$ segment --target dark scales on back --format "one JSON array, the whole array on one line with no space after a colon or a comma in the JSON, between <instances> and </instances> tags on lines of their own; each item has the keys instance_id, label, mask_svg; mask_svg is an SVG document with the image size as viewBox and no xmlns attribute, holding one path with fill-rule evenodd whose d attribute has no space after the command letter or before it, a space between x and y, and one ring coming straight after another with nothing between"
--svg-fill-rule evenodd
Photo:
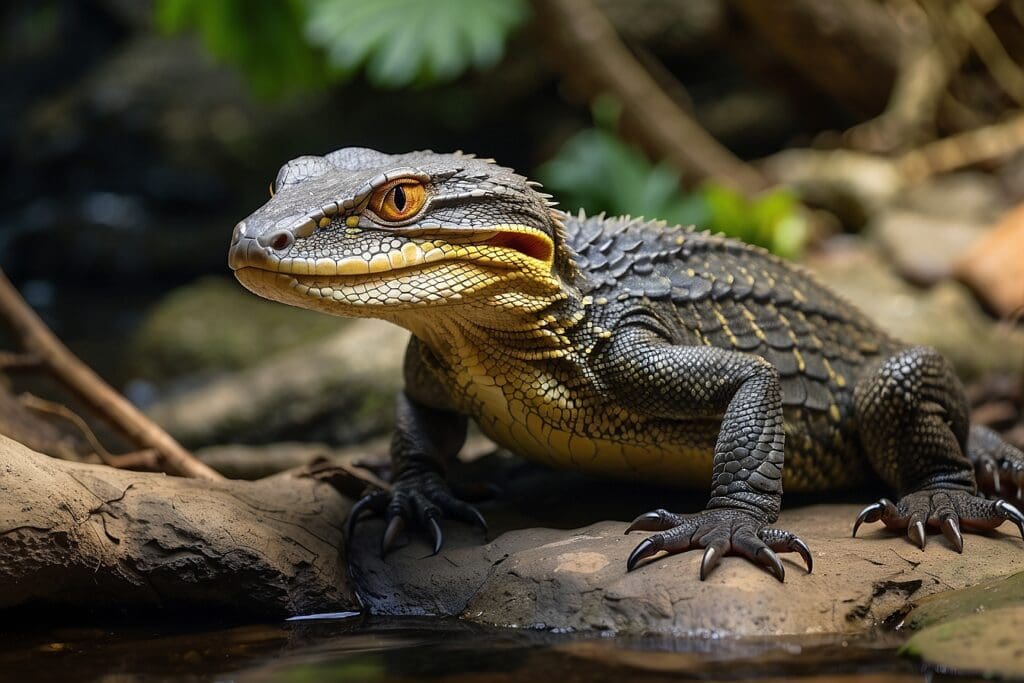
<instances>
[{"instance_id":1,"label":"dark scales on back","mask_svg":"<svg viewBox=\"0 0 1024 683\"><path fill-rule=\"evenodd\" d=\"M926 526L939 528L958 551L963 549L962 530L992 529L1009 518L1024 531L1024 516L1010 503L978 493L979 478L995 494L1008 490L1019 499L1024 481L1024 455L984 427L971 427L962 387L947 362L932 349L899 343L801 269L756 247L704 232L630 218L573 217L556 210L532 182L487 160L426 152L392 155L349 147L323 157L300 157L280 169L272 199L236 227L229 260L240 282L260 296L337 315L379 317L412 331L392 448L394 491L373 493L354 506L351 522L370 511L385 515L384 553L410 523L430 532L436 552L442 541L439 520L445 516L484 526L479 512L453 495L444 480L445 464L462 446L469 417L502 446L543 463L696 488L711 478L711 496L705 510L687 515L658 510L637 517L629 530L653 531L627 559L627 569L658 553L703 548L702 579L725 554L741 555L784 577L776 552L799 552L810 566L810 551L792 532L774 528L784 490L823 491L870 481L872 471L897 495L867 507L855 523L880 521L924 547Z\"/></svg>"}]
</instances>

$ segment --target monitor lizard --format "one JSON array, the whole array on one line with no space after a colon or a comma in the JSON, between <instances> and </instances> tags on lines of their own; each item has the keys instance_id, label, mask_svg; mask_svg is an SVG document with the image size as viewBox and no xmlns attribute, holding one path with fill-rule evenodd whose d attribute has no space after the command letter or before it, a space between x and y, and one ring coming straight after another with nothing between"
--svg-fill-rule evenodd
<instances>
[{"instance_id":1,"label":"monitor lizard","mask_svg":"<svg viewBox=\"0 0 1024 683\"><path fill-rule=\"evenodd\" d=\"M757 247L697 229L630 217L576 216L561 212L537 184L489 159L424 151L392 155L365 148L345 148L323 156L301 156L280 168L268 202L235 226L228 261L240 283L262 297L335 315L379 317L411 331L391 448L392 491L370 493L352 508L349 527L370 511L386 518L381 551L386 553L409 523L430 533L435 553L442 547L442 516L487 527L479 511L453 494L445 479L446 464L462 447L469 417L495 442L537 462L610 476L712 488L705 510L686 514L659 509L640 515L626 531L650 531L626 560L627 571L658 554L704 548L699 577L703 580L725 554L743 556L785 579L778 552L797 552L812 567L810 549L796 534L775 527L784 491L827 491L873 482L896 494L866 507L853 524L881 521L924 549L927 526L939 529L958 552L963 550L962 530L988 530L1010 519L1024 533L1024 516L1010 501L984 496L1007 491L1019 501L1024 483L1024 454L987 428L970 425L965 393L950 364L935 349L898 342L802 268Z\"/></svg>"}]
</instances>

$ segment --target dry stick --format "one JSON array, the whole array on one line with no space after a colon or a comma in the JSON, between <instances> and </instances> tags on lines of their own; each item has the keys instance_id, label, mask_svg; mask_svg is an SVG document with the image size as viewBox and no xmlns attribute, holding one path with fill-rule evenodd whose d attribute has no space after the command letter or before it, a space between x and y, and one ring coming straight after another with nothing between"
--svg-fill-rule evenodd
<instances>
[{"instance_id":1,"label":"dry stick","mask_svg":"<svg viewBox=\"0 0 1024 683\"><path fill-rule=\"evenodd\" d=\"M16 353L0 351L0 370L18 369L39 367L43 362L41 358L37 355L32 353Z\"/></svg>"},{"instance_id":2,"label":"dry stick","mask_svg":"<svg viewBox=\"0 0 1024 683\"><path fill-rule=\"evenodd\" d=\"M1015 153L1024 147L1024 114L1018 114L1005 121L951 136L925 144L896 158L896 164L908 184L918 182L932 176L979 163L999 159Z\"/></svg>"},{"instance_id":3,"label":"dry stick","mask_svg":"<svg viewBox=\"0 0 1024 683\"><path fill-rule=\"evenodd\" d=\"M40 357L45 365L54 375L85 400L100 414L140 446L154 449L160 453L167 465L170 473L211 480L224 479L219 473L195 458L167 433L151 421L79 359L54 335L21 297L0 269L0 317L7 319L19 337L24 348Z\"/></svg>"},{"instance_id":4,"label":"dry stick","mask_svg":"<svg viewBox=\"0 0 1024 683\"><path fill-rule=\"evenodd\" d=\"M944 4L939 0L924 0L919 4L911 0L899 0L892 4L893 11L908 16L914 25L904 31L899 68L885 110L876 117L853 127L843 135L852 146L866 151L883 152L896 151L897 147L915 145L927 137L933 137L939 108L948 95L948 85L960 69L969 52L969 41L949 28Z\"/></svg>"},{"instance_id":5,"label":"dry stick","mask_svg":"<svg viewBox=\"0 0 1024 683\"><path fill-rule=\"evenodd\" d=\"M987 22L985 16L968 2L954 3L951 9L950 16L968 38L975 52L986 67L993 79L1004 92L1020 106L1024 106L1024 72L1018 67L1001 42L997 34Z\"/></svg>"},{"instance_id":6,"label":"dry stick","mask_svg":"<svg viewBox=\"0 0 1024 683\"><path fill-rule=\"evenodd\" d=\"M116 455L109 452L103 445L84 419L65 405L43 399L30 393L26 392L18 397L21 404L32 410L61 418L72 424L82 435L93 449L94 453L104 464L123 469L135 469L142 468L153 471L164 471L164 467L159 453L154 449L150 448L122 455Z\"/></svg>"},{"instance_id":7,"label":"dry stick","mask_svg":"<svg viewBox=\"0 0 1024 683\"><path fill-rule=\"evenodd\" d=\"M666 160L682 173L684 184L691 186L709 178L728 184L748 195L753 195L769 186L766 178L757 170L736 157L706 132L704 128L678 106L622 42L609 21L590 0L533 0L538 24L550 46L556 68L589 99L610 93L621 106L622 123L630 136L653 158Z\"/></svg>"}]
</instances>

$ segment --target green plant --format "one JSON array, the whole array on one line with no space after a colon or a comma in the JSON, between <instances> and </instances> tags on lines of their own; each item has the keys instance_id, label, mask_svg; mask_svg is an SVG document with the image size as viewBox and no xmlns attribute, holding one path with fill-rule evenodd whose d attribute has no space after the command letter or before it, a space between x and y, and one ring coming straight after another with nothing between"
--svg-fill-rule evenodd
<instances>
[{"instance_id":1,"label":"green plant","mask_svg":"<svg viewBox=\"0 0 1024 683\"><path fill-rule=\"evenodd\" d=\"M662 219L671 224L694 225L723 233L764 247L782 256L794 257L799 255L806 239L807 227L797 198L787 190L774 190L752 200L722 185L711 182L688 194L680 191L680 174L666 162L652 164L640 150L623 142L612 130L617 115L616 106L606 101L599 101L595 106L594 116L598 126L581 131L568 140L553 158L537 169L537 176L566 208L582 207L589 213L625 214Z\"/></svg>"},{"instance_id":2,"label":"green plant","mask_svg":"<svg viewBox=\"0 0 1024 683\"><path fill-rule=\"evenodd\" d=\"M492 66L501 58L506 37L527 18L527 7L522 0L383 0L307 0L309 15L305 32L309 41L325 50L332 66L345 78L364 68L369 81L381 87L397 88L415 84L426 85L452 80L471 67L480 69Z\"/></svg>"},{"instance_id":3,"label":"green plant","mask_svg":"<svg viewBox=\"0 0 1024 683\"><path fill-rule=\"evenodd\" d=\"M320 87L350 78L363 70L372 85L388 88L432 85L454 79L470 68L484 69L496 63L502 56L506 39L529 15L525 0L287 0L157 0L156 15L157 25L168 32L196 29L211 54L242 69L258 94L269 96Z\"/></svg>"},{"instance_id":4,"label":"green plant","mask_svg":"<svg viewBox=\"0 0 1024 683\"><path fill-rule=\"evenodd\" d=\"M331 75L322 54L303 39L303 29L306 23L306 2L302 0L159 0L155 7L157 25L164 31L175 33L194 28L208 51L217 58L236 66L246 75L253 90L261 96L275 96L291 91L322 87L329 82Z\"/></svg>"}]
</instances>

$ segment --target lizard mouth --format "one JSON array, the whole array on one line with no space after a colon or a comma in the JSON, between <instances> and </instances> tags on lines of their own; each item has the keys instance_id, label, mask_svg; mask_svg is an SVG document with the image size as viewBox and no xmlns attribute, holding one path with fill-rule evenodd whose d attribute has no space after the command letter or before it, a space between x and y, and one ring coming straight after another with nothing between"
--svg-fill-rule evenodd
<instances>
[{"instance_id":1,"label":"lizard mouth","mask_svg":"<svg viewBox=\"0 0 1024 683\"><path fill-rule=\"evenodd\" d=\"M367 278L377 279L384 273L424 269L441 262L460 262L503 270L541 267L549 270L553 262L554 244L549 236L538 230L516 224L474 231L418 231L387 237L376 236L370 250L360 252L358 243L353 246L348 255L337 258L290 257L276 258L258 250L255 254L251 251L232 265L233 270L253 268L294 276L316 276L320 279L335 278L351 281Z\"/></svg>"},{"instance_id":2,"label":"lizard mouth","mask_svg":"<svg viewBox=\"0 0 1024 683\"><path fill-rule=\"evenodd\" d=\"M343 258L287 258L276 260L261 257L241 259L233 263L236 277L247 288L262 296L294 305L321 309L328 303L363 309L385 304L393 309L430 302L436 305L507 283L510 278L548 279L552 268L554 244L546 234L536 229L516 225L472 231L419 231L383 237L374 234L375 255L351 251Z\"/></svg>"}]
</instances>

